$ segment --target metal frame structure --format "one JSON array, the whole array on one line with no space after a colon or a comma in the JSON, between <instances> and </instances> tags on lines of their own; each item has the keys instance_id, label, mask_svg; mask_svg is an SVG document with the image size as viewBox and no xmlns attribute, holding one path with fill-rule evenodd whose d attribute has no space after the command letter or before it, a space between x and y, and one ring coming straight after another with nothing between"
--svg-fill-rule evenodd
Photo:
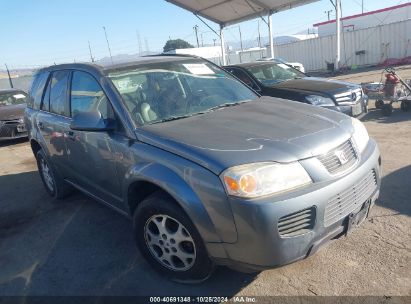
<instances>
[{"instance_id":1,"label":"metal frame structure","mask_svg":"<svg viewBox=\"0 0 411 304\"><path fill-rule=\"evenodd\" d=\"M226 66L226 52L223 31L224 27L245 21L257 18L261 18L268 26L270 50L270 56L274 57L273 31L272 26L272 14L307 4L319 1L320 0L203 0L199 1L189 0L165 0L168 2L191 12L215 33L219 36L221 44L222 64ZM203 18L216 23L220 26L219 34L209 25L203 20ZM267 15L267 20L263 17Z\"/></svg>"}]
</instances>

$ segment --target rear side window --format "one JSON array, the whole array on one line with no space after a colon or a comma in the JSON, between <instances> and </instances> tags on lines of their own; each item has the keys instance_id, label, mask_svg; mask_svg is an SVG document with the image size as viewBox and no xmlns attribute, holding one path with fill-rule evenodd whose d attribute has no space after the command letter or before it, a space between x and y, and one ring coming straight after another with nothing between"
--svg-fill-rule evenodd
<instances>
[{"instance_id":1,"label":"rear side window","mask_svg":"<svg viewBox=\"0 0 411 304\"><path fill-rule=\"evenodd\" d=\"M95 111L99 111L104 119L111 118L113 117L113 111L109 102L106 96L98 82L89 74L84 72L77 71L73 72L71 90L71 116L73 116L80 112Z\"/></svg>"},{"instance_id":2,"label":"rear side window","mask_svg":"<svg viewBox=\"0 0 411 304\"><path fill-rule=\"evenodd\" d=\"M49 111L50 109L50 86L51 78L48 79L46 87L43 97L42 102L41 101L40 109L44 111Z\"/></svg>"},{"instance_id":3,"label":"rear side window","mask_svg":"<svg viewBox=\"0 0 411 304\"><path fill-rule=\"evenodd\" d=\"M69 116L68 106L67 101L67 91L68 83L70 72L68 71L57 71L52 74L50 93L50 112L52 112L60 115Z\"/></svg>"},{"instance_id":4,"label":"rear side window","mask_svg":"<svg viewBox=\"0 0 411 304\"><path fill-rule=\"evenodd\" d=\"M33 81L30 92L30 96L27 103L29 107L36 109L40 109L40 107L44 90L49 74L48 72L43 72L36 75Z\"/></svg>"}]
</instances>

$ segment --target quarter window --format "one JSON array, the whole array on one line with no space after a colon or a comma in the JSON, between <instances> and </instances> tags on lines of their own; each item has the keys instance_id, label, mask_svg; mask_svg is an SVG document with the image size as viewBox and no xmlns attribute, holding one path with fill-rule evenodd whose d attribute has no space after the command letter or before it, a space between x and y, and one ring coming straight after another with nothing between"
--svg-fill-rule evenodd
<instances>
[{"instance_id":1,"label":"quarter window","mask_svg":"<svg viewBox=\"0 0 411 304\"><path fill-rule=\"evenodd\" d=\"M44 90L49 74L48 72L44 72L36 76L31 87L30 96L28 104L31 107L38 110L40 107Z\"/></svg>"},{"instance_id":2,"label":"quarter window","mask_svg":"<svg viewBox=\"0 0 411 304\"><path fill-rule=\"evenodd\" d=\"M71 91L71 116L73 116L80 112L95 111L99 111L101 114L103 119L111 118L114 116L113 111L109 102L106 96L101 87L95 79L89 74L84 72L77 71L73 72Z\"/></svg>"},{"instance_id":3,"label":"quarter window","mask_svg":"<svg viewBox=\"0 0 411 304\"><path fill-rule=\"evenodd\" d=\"M53 73L53 76L51 81L50 100L50 112L52 112L60 115L69 116L67 105L67 88L69 77L69 71L58 71Z\"/></svg>"}]
</instances>

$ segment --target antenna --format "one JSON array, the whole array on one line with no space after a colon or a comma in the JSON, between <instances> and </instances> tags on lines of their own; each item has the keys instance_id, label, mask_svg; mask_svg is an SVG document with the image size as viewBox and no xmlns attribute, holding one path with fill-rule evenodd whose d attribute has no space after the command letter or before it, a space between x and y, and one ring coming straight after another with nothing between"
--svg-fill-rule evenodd
<instances>
[{"instance_id":1,"label":"antenna","mask_svg":"<svg viewBox=\"0 0 411 304\"><path fill-rule=\"evenodd\" d=\"M93 61L95 60L92 54L91 45L90 46L90 41L88 41L88 44L90 56L91 62L95 62Z\"/></svg>"},{"instance_id":2,"label":"antenna","mask_svg":"<svg viewBox=\"0 0 411 304\"><path fill-rule=\"evenodd\" d=\"M105 35L106 40L108 48L111 61L112 65L113 64L113 60L110 47L109 41L107 35L105 26L103 26L103 28Z\"/></svg>"},{"instance_id":3,"label":"antenna","mask_svg":"<svg viewBox=\"0 0 411 304\"><path fill-rule=\"evenodd\" d=\"M13 83L11 77L10 72L6 63L5 62L5 66L8 74L9 82L11 88L15 88L13 86Z\"/></svg>"}]
</instances>

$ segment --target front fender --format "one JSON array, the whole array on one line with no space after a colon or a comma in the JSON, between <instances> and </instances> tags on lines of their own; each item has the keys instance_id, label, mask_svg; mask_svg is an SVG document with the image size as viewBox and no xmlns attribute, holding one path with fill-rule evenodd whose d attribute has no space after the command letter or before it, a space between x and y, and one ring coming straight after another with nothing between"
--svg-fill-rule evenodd
<instances>
[{"instance_id":1,"label":"front fender","mask_svg":"<svg viewBox=\"0 0 411 304\"><path fill-rule=\"evenodd\" d=\"M163 165L156 163L150 163L140 163L131 168L126 174L123 192L125 196L124 200L129 205L127 194L130 186L134 183L140 181L149 182L156 185L172 196L186 213L194 224L205 242L221 242L221 239L217 233L214 225L208 213L200 199L188 184L176 173Z\"/></svg>"}]
</instances>

